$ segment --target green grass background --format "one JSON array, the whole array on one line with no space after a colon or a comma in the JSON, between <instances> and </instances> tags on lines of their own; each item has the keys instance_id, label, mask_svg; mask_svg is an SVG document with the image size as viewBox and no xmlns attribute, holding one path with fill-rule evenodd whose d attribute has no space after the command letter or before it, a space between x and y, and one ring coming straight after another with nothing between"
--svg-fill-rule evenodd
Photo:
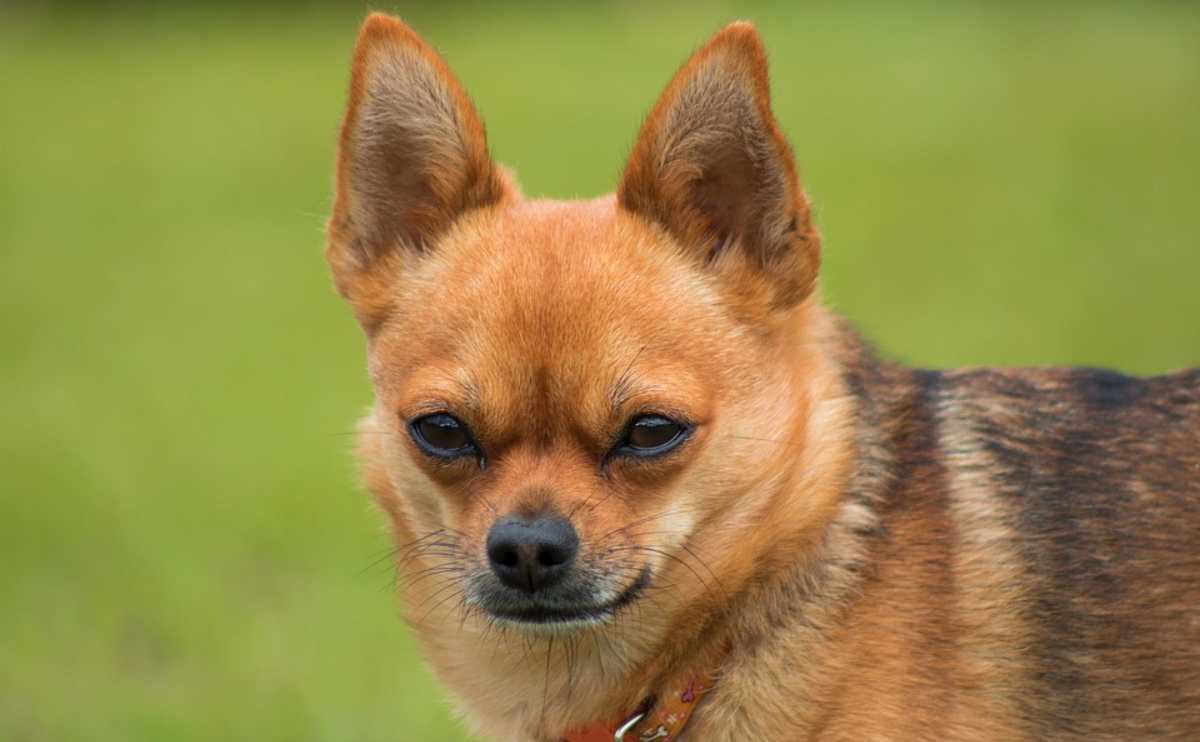
<instances>
[{"instance_id":1,"label":"green grass background","mask_svg":"<svg viewBox=\"0 0 1200 742\"><path fill-rule=\"evenodd\" d=\"M348 57L364 6L113 6L0 6L0 669L0 740L421 740L462 738L399 619L386 565L365 569L387 545L378 519L354 484L347 432L369 399L359 331L332 291L321 254L336 125L343 105ZM776 110L794 145L826 238L825 287L828 298L892 355L919 364L1102 364L1144 374L1200 363L1200 6L1188 3L822 3L654 5L630 1L614 4L393 6L444 52L483 110L497 157L515 168L529 195L588 196L611 190L641 116L689 50L727 19L757 20L771 52Z\"/></svg>"}]
</instances>

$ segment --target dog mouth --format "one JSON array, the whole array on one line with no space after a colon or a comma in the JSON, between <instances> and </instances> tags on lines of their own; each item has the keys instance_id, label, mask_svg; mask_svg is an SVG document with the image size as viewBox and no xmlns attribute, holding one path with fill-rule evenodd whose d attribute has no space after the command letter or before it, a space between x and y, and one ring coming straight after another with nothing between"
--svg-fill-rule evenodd
<instances>
[{"instance_id":1,"label":"dog mouth","mask_svg":"<svg viewBox=\"0 0 1200 742\"><path fill-rule=\"evenodd\" d=\"M516 606L510 605L489 607L488 612L498 619L512 623L539 626L548 626L572 624L596 624L611 618L624 607L636 600L649 585L651 577L650 569L646 566L630 585L614 599L603 603L583 603L571 605L555 606L536 605Z\"/></svg>"}]
</instances>

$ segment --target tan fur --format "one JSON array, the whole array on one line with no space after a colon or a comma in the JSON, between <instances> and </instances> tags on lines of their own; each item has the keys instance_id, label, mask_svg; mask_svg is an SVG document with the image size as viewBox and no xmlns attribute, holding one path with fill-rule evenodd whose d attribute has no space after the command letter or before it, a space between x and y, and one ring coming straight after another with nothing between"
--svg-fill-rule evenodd
<instances>
[{"instance_id":1,"label":"tan fur","mask_svg":"<svg viewBox=\"0 0 1200 742\"><path fill-rule=\"evenodd\" d=\"M1059 472L1091 464L1091 437L1076 459L1039 460L1050 439L1030 444L1045 404L1073 390L1135 430L1166 431L1162 447L1185 472L1197 459L1200 404L1187 378L1136 392L1106 377L934 374L880 364L820 301L816 279L820 245L787 143L770 113L765 54L754 28L739 22L718 33L676 74L643 126L616 195L586 202L525 201L488 154L482 123L443 61L403 23L378 13L367 19L355 53L327 254L335 279L367 333L375 404L360 428L365 480L394 532L409 621L470 728L489 739L555 741L571 730L619 717L689 673L716 671L719 679L686 728L690 740L1031 739L1120 730L1101 710L1080 712L1054 695L1055 660L1120 703L1142 694L1149 717L1126 710L1126 731L1141 723L1165 739L1200 734L1200 714L1187 711L1200 692L1200 621L1178 618L1200 591L1195 550L1182 551L1171 598L1151 612L1173 650L1146 637L1137 650L1145 675L1088 669L1111 660L1106 626L1068 656L1056 638L1105 617L1081 598L1070 615L1047 613L1044 598L1061 596L1058 543L1030 531L1043 525L1034 494L1059 486ZM582 541L579 564L595 570L595 589L616 597L646 568L651 586L610 621L569 631L498 624L475 600L474 585L489 574L483 542L498 517L546 510L567 515ZM636 461L605 458L626 420L649 409L695 422L695 435L668 457ZM433 460L412 443L406 421L445 410L466 421L486 451L486 459ZM1144 516L1167 525L1195 517L1196 477L1171 479L1166 461L1129 486L1147 507L1176 507L1178 514ZM1184 539L1165 525L1147 538L1174 545ZM1153 423L1157 409L1183 428ZM1093 434L1063 425L1059 438ZM1124 404L1153 394L1153 408ZM1154 657L1174 656L1155 676Z\"/></svg>"}]
</instances>

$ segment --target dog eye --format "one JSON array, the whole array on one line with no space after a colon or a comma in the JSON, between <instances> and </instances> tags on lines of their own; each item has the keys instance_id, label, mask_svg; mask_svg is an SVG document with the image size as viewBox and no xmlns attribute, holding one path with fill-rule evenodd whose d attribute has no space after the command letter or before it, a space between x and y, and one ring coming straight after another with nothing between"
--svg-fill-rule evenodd
<instances>
[{"instance_id":1,"label":"dog eye","mask_svg":"<svg viewBox=\"0 0 1200 742\"><path fill-rule=\"evenodd\" d=\"M628 426L623 440L619 447L620 451L643 457L651 457L664 454L676 447L686 439L691 428L683 424L659 415L642 415L633 419Z\"/></svg>"},{"instance_id":2,"label":"dog eye","mask_svg":"<svg viewBox=\"0 0 1200 742\"><path fill-rule=\"evenodd\" d=\"M409 424L410 434L419 447L431 455L441 458L455 458L476 452L476 447L467 426L458 419L447 413L437 413L417 418Z\"/></svg>"}]
</instances>

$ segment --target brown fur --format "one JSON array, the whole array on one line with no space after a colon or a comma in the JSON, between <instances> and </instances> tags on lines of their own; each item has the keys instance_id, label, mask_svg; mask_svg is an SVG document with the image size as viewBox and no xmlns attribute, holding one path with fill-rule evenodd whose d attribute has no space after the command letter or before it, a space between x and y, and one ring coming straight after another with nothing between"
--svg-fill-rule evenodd
<instances>
[{"instance_id":1,"label":"brown fur","mask_svg":"<svg viewBox=\"0 0 1200 742\"><path fill-rule=\"evenodd\" d=\"M680 70L646 120L615 197L586 202L526 201L488 155L483 125L443 61L402 22L373 14L359 38L339 156L327 255L337 284L367 332L376 403L362 424L361 453L367 484L390 521L412 627L471 728L491 739L555 740L570 730L617 718L688 673L716 670L720 678L686 727L686 739L1197 739L1200 729L1200 371L1144 380L1088 370L931 372L883 364L818 299L819 243L788 147L769 110L765 55L753 27L737 23L721 31ZM506 514L547 511L568 516L583 543L576 565L606 595L616 594L647 570L648 589L606 623L557 632L496 623L473 597L489 571L483 545L490 525ZM605 458L626 419L648 409L695 423L695 435L666 458L637 461ZM469 424L486 457L434 460L413 445L405 421L446 410Z\"/></svg>"}]
</instances>

